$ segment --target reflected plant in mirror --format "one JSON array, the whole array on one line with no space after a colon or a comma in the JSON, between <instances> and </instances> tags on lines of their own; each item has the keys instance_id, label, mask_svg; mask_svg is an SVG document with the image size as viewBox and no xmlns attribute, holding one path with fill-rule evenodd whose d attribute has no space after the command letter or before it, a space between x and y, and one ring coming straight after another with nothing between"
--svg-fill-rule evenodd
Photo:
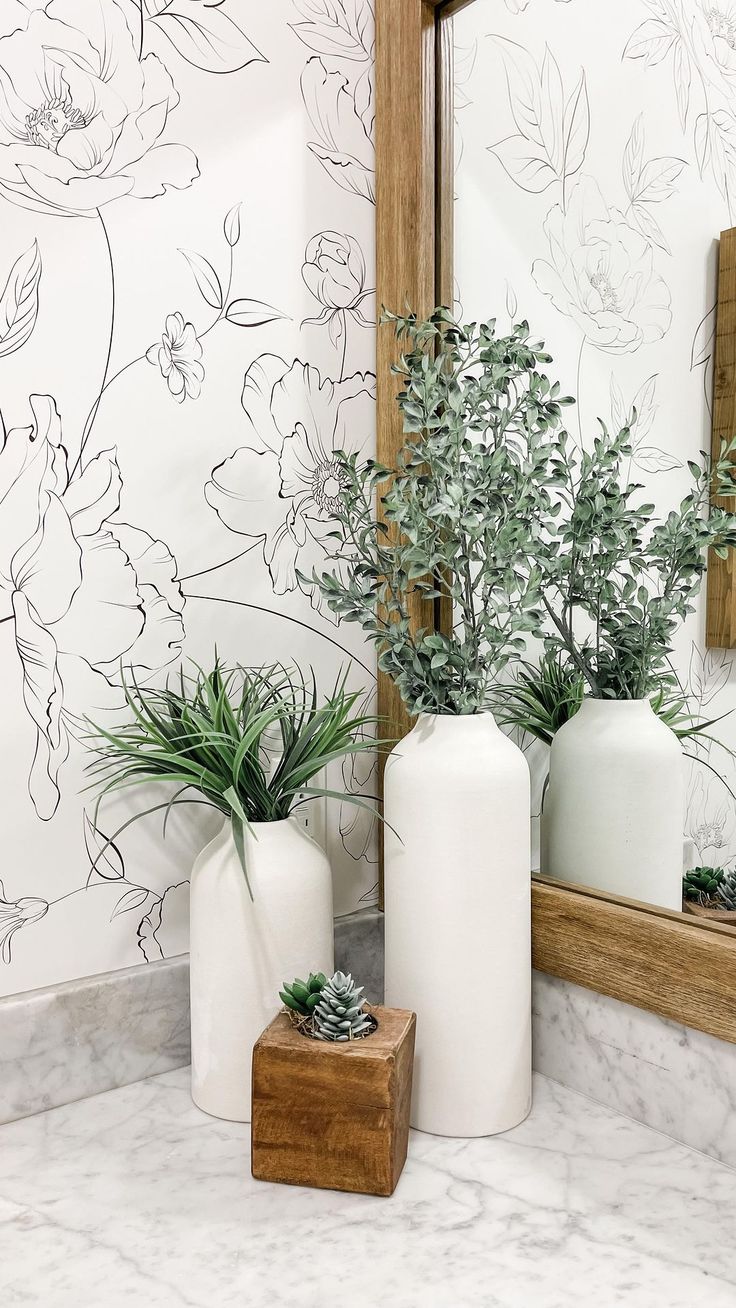
<instances>
[{"instance_id":1,"label":"reflected plant in mirror","mask_svg":"<svg viewBox=\"0 0 736 1308\"><path fill-rule=\"evenodd\" d=\"M633 451L628 427L613 435L602 425L590 451L578 447L563 431L555 467L560 479L561 509L558 528L546 536L534 562L543 574L543 603L551 625L546 647L558 650L578 670L592 696L608 699L640 699L653 691L677 686L669 662L677 629L691 612L705 572L708 548L724 559L736 544L736 515L711 502L711 494L734 496L732 455L736 452L736 439L721 444L720 457L713 461L703 454L700 462L688 461L693 488L663 520L654 518L655 506L641 500L642 485L627 482L625 467Z\"/></svg>"}]
</instances>

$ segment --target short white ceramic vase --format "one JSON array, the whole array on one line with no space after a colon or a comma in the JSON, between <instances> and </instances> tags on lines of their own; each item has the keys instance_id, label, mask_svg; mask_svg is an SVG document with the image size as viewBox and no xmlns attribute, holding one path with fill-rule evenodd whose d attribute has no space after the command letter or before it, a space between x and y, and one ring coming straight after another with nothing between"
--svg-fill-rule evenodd
<instances>
[{"instance_id":1,"label":"short white ceramic vase","mask_svg":"<svg viewBox=\"0 0 736 1308\"><path fill-rule=\"evenodd\" d=\"M292 818L268 823L255 823L245 834L246 863L253 897L251 901L229 821L198 857L192 870L190 904L190 975L192 1067L192 1097L198 1106L215 1117L244 1122L251 1120L251 1061L254 1042L281 1007L278 995L285 982L319 969L329 976L334 970L334 933L330 865L323 851Z\"/></svg>"},{"instance_id":2,"label":"short white ceramic vase","mask_svg":"<svg viewBox=\"0 0 736 1308\"><path fill-rule=\"evenodd\" d=\"M393 750L384 772L386 1004L417 1011L412 1125L426 1132L453 1136L477 1136L506 1131L524 1119L531 1106L530 820L530 776L524 755L498 727L491 715L421 715L410 733Z\"/></svg>"},{"instance_id":3,"label":"short white ceramic vase","mask_svg":"<svg viewBox=\"0 0 736 1308\"><path fill-rule=\"evenodd\" d=\"M549 782L543 808L542 870L553 878L590 886L610 893L676 910L681 909L685 791L682 749L676 736L656 715L648 700L615 700L586 698L577 714L558 730L551 745Z\"/></svg>"}]
</instances>

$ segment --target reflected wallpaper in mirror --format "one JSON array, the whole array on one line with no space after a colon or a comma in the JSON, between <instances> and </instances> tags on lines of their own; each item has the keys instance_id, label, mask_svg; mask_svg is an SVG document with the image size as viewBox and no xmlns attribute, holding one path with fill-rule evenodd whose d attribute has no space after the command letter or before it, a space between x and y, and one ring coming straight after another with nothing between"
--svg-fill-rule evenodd
<instances>
[{"instance_id":1,"label":"reflected wallpaper in mirror","mask_svg":"<svg viewBox=\"0 0 736 1308\"><path fill-rule=\"evenodd\" d=\"M720 24L696 0L623 0L606 10L606 40L602 40L599 8L581 0L477 0L455 16L455 291L462 321L496 319L501 334L527 319L533 340L543 339L553 360L545 369L577 403L564 414L573 445L590 450L602 423L612 432L629 425L632 442L624 473L659 520L678 507L693 484L688 464L710 448L718 233L736 222L736 65ZM704 650L705 586L679 633L671 662L683 691L676 722L712 722L705 731L683 737L686 795L683 869L689 872L686 910L736 924L736 716L736 688L730 652ZM665 892L632 857L629 884L607 884L605 850L589 849L591 869L586 885L671 908L680 908L680 887ZM549 749L543 738L524 737L533 776L537 829L548 771ZM637 740L642 726L630 701L614 729ZM546 809L535 862L549 873L549 817ZM648 770L666 788L670 782L655 740ZM568 836L585 839L584 824L569 822ZM611 777L611 807L616 807L616 777Z\"/></svg>"}]
</instances>

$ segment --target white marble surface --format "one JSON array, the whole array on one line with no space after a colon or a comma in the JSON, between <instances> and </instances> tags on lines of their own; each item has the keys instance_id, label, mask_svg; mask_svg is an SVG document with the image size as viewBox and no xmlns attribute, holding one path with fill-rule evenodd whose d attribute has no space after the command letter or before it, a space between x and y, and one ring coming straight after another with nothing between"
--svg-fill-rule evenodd
<instances>
[{"instance_id":1,"label":"white marble surface","mask_svg":"<svg viewBox=\"0 0 736 1308\"><path fill-rule=\"evenodd\" d=\"M534 1016L534 1066L540 1072L604 1104L736 1167L736 1046L554 977L535 973L533 998Z\"/></svg>"},{"instance_id":2,"label":"white marble surface","mask_svg":"<svg viewBox=\"0 0 736 1308\"><path fill-rule=\"evenodd\" d=\"M186 1068L0 1128L0 1303L60 1308L121 1308L136 1303L157 1308L436 1308L735 1308L736 1256L732 1235L736 1172L538 1076L532 1115L522 1126L502 1137L468 1142L413 1134L407 1167L392 1200L260 1184L250 1178L248 1127L210 1119L191 1105Z\"/></svg>"}]
</instances>

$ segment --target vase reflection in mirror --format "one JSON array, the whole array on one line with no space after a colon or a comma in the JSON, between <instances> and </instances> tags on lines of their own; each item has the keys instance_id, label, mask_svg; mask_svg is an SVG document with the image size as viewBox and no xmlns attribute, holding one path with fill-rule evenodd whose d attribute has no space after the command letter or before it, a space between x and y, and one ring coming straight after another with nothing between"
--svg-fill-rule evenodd
<instances>
[{"instance_id":1,"label":"vase reflection in mirror","mask_svg":"<svg viewBox=\"0 0 736 1308\"><path fill-rule=\"evenodd\" d=\"M681 910L685 805L685 784L682 749L674 732L657 716L648 700L585 699L579 711L555 733L551 748L549 782L544 799L542 819L542 872L557 880L566 881L673 910Z\"/></svg>"}]
</instances>

